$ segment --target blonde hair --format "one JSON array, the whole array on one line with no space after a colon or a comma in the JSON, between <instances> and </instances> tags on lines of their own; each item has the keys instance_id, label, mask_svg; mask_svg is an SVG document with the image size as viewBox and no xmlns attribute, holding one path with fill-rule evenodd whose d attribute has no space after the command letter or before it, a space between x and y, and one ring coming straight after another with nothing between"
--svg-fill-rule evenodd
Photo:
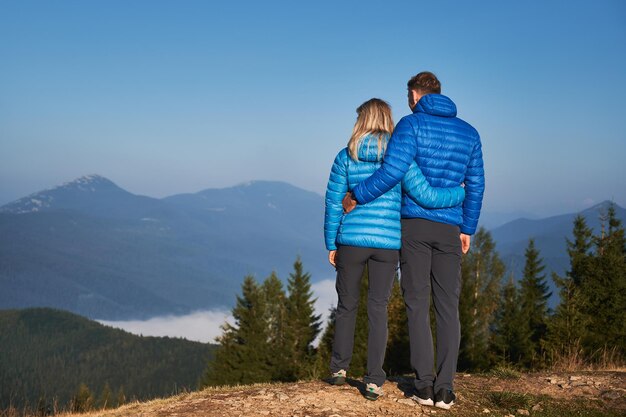
<instances>
[{"instance_id":1,"label":"blonde hair","mask_svg":"<svg viewBox=\"0 0 626 417\"><path fill-rule=\"evenodd\" d=\"M385 136L390 135L393 131L394 126L391 112L391 108L389 104L383 100L377 98L373 98L360 105L357 109L357 119L350 139L348 143L349 153L353 160L358 160L358 151L361 140L365 135L372 134L378 136L378 155L380 156L384 151L386 143L383 143Z\"/></svg>"}]
</instances>

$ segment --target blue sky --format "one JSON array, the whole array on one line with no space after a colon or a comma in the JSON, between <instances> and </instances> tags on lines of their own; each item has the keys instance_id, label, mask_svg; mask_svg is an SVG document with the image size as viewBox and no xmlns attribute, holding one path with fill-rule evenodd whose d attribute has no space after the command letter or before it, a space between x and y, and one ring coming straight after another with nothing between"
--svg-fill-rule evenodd
<instances>
[{"instance_id":1,"label":"blue sky","mask_svg":"<svg viewBox=\"0 0 626 417\"><path fill-rule=\"evenodd\" d=\"M281 180L323 194L333 157L346 143L355 119L355 107L374 96L391 102L396 120L409 112L406 102L406 80L419 71L430 70L440 76L444 93L456 102L460 115L481 132L487 173L485 210L493 212L525 211L541 215L575 211L609 198L626 206L626 131L624 124L626 85L626 5L623 1L435 2L302 2L112 1L0 1L0 204L86 174L99 173L131 192L158 197L213 187L224 187L255 179Z\"/></svg>"}]
</instances>

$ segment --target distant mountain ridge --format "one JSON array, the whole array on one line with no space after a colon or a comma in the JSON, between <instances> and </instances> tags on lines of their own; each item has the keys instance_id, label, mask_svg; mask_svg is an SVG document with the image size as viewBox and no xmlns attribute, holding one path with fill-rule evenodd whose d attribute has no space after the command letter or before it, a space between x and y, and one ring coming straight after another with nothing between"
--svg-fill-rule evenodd
<instances>
[{"instance_id":1,"label":"distant mountain ridge","mask_svg":"<svg viewBox=\"0 0 626 417\"><path fill-rule=\"evenodd\" d=\"M149 317L166 314L182 314L201 309L229 308L234 301L243 277L249 273L264 279L274 269L285 280L297 255L301 256L305 267L317 280L333 274L327 265L323 242L323 198L319 195L281 182L255 181L223 189L209 189L193 194L182 194L160 199L134 195L124 190L105 178L92 174L60 186L37 193L0 207L0 308L16 308L47 306L69 310L91 318L114 320Z\"/></svg>"}]
</instances>

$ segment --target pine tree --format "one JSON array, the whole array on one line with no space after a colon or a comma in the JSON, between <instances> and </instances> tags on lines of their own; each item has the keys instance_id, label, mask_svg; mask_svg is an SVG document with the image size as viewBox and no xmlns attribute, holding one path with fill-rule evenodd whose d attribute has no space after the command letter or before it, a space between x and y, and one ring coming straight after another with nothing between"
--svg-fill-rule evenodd
<instances>
[{"instance_id":1,"label":"pine tree","mask_svg":"<svg viewBox=\"0 0 626 417\"><path fill-rule=\"evenodd\" d=\"M94 407L95 400L93 395L86 384L81 383L76 394L72 400L72 404L71 408L73 412L86 412L92 410Z\"/></svg>"},{"instance_id":2,"label":"pine tree","mask_svg":"<svg viewBox=\"0 0 626 417\"><path fill-rule=\"evenodd\" d=\"M602 348L615 348L622 349L626 344L625 324L626 320L626 300L625 296L626 284L626 239L623 226L617 217L614 205L611 205L603 221L602 234L595 238L596 255L591 262L592 267L587 277L581 284L581 289L583 300L583 309L587 316L587 330L583 340L583 344L589 353Z\"/></svg>"},{"instance_id":3,"label":"pine tree","mask_svg":"<svg viewBox=\"0 0 626 417\"><path fill-rule=\"evenodd\" d=\"M493 349L498 357L498 361L507 364L515 364L519 363L523 356L530 337L530 329L522 324L525 320L521 313L519 295L512 274L502 290L502 294L498 309L496 312L494 326Z\"/></svg>"},{"instance_id":4,"label":"pine tree","mask_svg":"<svg viewBox=\"0 0 626 417\"><path fill-rule=\"evenodd\" d=\"M460 298L459 311L461 326L461 344L458 365L460 369L466 369L470 370L487 368L495 358L490 357L489 352L490 329L494 320L499 298L500 284L506 268L495 250L495 244L489 232L481 227L474 237L470 251L462 260L462 285Z\"/></svg>"},{"instance_id":5,"label":"pine tree","mask_svg":"<svg viewBox=\"0 0 626 417\"><path fill-rule=\"evenodd\" d=\"M591 271L592 256L591 252L593 245L593 235L591 229L587 226L585 218L580 214L574 219L573 234L573 240L567 239L567 251L570 258L570 270L568 276L572 279L574 287L579 288Z\"/></svg>"},{"instance_id":6,"label":"pine tree","mask_svg":"<svg viewBox=\"0 0 626 417\"><path fill-rule=\"evenodd\" d=\"M545 267L538 251L535 246L533 239L530 239L525 252L525 260L524 275L520 283L520 294L521 314L524 320L519 324L525 328L521 331L528 332L530 337L524 345L521 354L521 361L527 368L537 364L541 356L542 347L545 342L547 327L547 323L549 312L547 301L552 294L546 281L546 277L543 273Z\"/></svg>"},{"instance_id":7,"label":"pine tree","mask_svg":"<svg viewBox=\"0 0 626 417\"><path fill-rule=\"evenodd\" d=\"M113 399L112 392L108 383L107 381L104 386L101 393L100 397L98 401L98 408L104 409L109 408L111 408L115 405L112 403Z\"/></svg>"},{"instance_id":8,"label":"pine tree","mask_svg":"<svg viewBox=\"0 0 626 417\"><path fill-rule=\"evenodd\" d=\"M332 353L332 347L334 336L336 313L336 307L332 306L329 310L330 313L324 330L321 337L315 356L313 371L314 378L322 378L330 374L330 361Z\"/></svg>"},{"instance_id":9,"label":"pine tree","mask_svg":"<svg viewBox=\"0 0 626 417\"><path fill-rule=\"evenodd\" d=\"M284 359L288 354L289 347L287 344L286 318L287 314L285 305L286 301L286 296L284 292L282 283L274 271L265 281L262 286L265 308L265 321L267 328L267 344L270 348L265 352L269 355L266 360L271 374L271 380L276 381L280 381L287 380L288 365Z\"/></svg>"},{"instance_id":10,"label":"pine tree","mask_svg":"<svg viewBox=\"0 0 626 417\"><path fill-rule=\"evenodd\" d=\"M242 285L242 295L237 297L236 305L233 309L232 314L235 321L234 326L226 322L222 327L223 333L218 339L219 346L216 351L214 360L208 365L207 370L201 382L201 386L235 384L247 384L271 380L272 374L268 360L268 332L265 296L253 277L247 275Z\"/></svg>"},{"instance_id":11,"label":"pine tree","mask_svg":"<svg viewBox=\"0 0 626 417\"><path fill-rule=\"evenodd\" d=\"M298 257L294 264L294 270L288 281L288 289L289 295L286 301L286 319L287 347L284 360L287 365L287 372L284 379L289 381L302 379L312 375L315 356L315 351L312 344L321 329L320 315L316 315L314 308L315 299L311 290L310 274L303 272L303 266L301 261Z\"/></svg>"},{"instance_id":12,"label":"pine tree","mask_svg":"<svg viewBox=\"0 0 626 417\"><path fill-rule=\"evenodd\" d=\"M116 398L116 406L118 407L126 403L126 396L124 391L123 386L119 388Z\"/></svg>"},{"instance_id":13,"label":"pine tree","mask_svg":"<svg viewBox=\"0 0 626 417\"><path fill-rule=\"evenodd\" d=\"M388 337L387 350L385 358L385 369L392 375L400 375L411 372L410 359L410 353L408 327L408 321L406 312L406 308L402 294L400 283L396 276L393 287L388 307Z\"/></svg>"},{"instance_id":14,"label":"pine tree","mask_svg":"<svg viewBox=\"0 0 626 417\"><path fill-rule=\"evenodd\" d=\"M570 354L573 349L580 344L587 326L588 316L583 312L584 298L581 289L582 284L591 275L593 257L591 253L592 245L592 232L588 227L583 216L579 215L574 219L573 232L573 240L567 239L567 250L570 260L570 269L563 278L553 272L552 277L559 290L560 301L554 313L548 320L546 347L554 354L561 356Z\"/></svg>"}]
</instances>

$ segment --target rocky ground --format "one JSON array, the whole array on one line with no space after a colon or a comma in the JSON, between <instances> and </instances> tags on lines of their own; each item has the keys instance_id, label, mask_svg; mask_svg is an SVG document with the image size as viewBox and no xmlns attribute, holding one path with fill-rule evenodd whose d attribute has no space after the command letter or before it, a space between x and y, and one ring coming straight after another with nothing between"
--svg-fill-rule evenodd
<instances>
[{"instance_id":1,"label":"rocky ground","mask_svg":"<svg viewBox=\"0 0 626 417\"><path fill-rule=\"evenodd\" d=\"M259 384L248 386L209 389L144 403L132 403L118 409L91 413L83 415L93 417L167 416L176 417L207 416L296 416L303 417L384 416L567 416L626 416L626 372L598 372L517 374L508 370L485 375L458 374L456 382L457 403L450 411L418 405L411 398L411 378L390 378L384 386L385 395L376 401L368 401L361 394L364 385L359 381L350 380L343 386L331 386L322 381L310 381L287 384Z\"/></svg>"}]
</instances>

